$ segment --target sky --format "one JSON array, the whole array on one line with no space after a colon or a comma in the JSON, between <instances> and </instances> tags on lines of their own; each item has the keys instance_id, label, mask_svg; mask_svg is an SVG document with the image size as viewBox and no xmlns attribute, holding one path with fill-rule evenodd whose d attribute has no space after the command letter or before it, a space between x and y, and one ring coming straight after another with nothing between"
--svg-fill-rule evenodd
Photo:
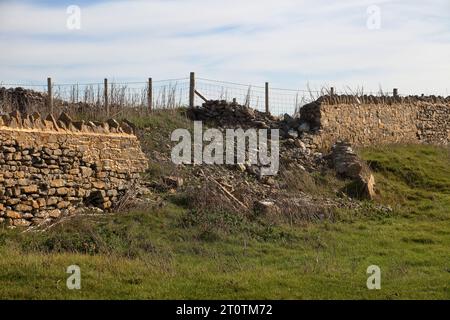
<instances>
[{"instance_id":1,"label":"sky","mask_svg":"<svg viewBox=\"0 0 450 320\"><path fill-rule=\"evenodd\" d=\"M104 77L118 81L144 81L149 77L160 79L187 77L191 71L204 78L263 85L267 81L274 87L300 89L310 87L334 86L339 89L363 87L366 91L387 90L397 87L401 93L450 95L450 0L341 0L337 1L325 0L197 0L97 1L75 0L16 1L0 0L0 83L45 83L48 76L61 83L100 82ZM71 4L80 8L79 18L67 9Z\"/></svg>"}]
</instances>

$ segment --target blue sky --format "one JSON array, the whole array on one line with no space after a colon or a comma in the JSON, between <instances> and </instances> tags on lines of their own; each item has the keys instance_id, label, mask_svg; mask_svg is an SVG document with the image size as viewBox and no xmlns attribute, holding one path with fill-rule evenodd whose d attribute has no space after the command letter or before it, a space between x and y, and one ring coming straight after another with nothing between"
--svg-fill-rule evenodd
<instances>
[{"instance_id":1,"label":"blue sky","mask_svg":"<svg viewBox=\"0 0 450 320\"><path fill-rule=\"evenodd\" d=\"M0 1L0 83L43 83L48 75L63 83L99 81L105 77L122 81L143 81L150 76L156 79L186 77L191 70L203 77L237 82L261 84L268 80L275 87L299 88L329 86L340 88L354 88L363 86L367 90L399 88L404 93L433 93L450 95L450 0L369 0L280 0L276 1L262 0L200 0L94 1L77 0L67 1ZM66 25L69 14L65 11L70 4L81 8L81 30L69 30ZM379 10L380 29L368 29L367 22L370 17L367 10L375 4Z\"/></svg>"}]
</instances>

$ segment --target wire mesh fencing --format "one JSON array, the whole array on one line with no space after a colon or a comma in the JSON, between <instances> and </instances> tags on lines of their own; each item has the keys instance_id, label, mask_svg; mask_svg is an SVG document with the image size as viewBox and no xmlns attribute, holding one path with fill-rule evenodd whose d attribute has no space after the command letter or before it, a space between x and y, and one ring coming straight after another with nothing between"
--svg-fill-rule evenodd
<instances>
[{"instance_id":1,"label":"wire mesh fencing","mask_svg":"<svg viewBox=\"0 0 450 320\"><path fill-rule=\"evenodd\" d=\"M213 100L218 100L235 101L240 104L251 107L260 111L266 111L266 106L272 114L277 115L286 113L291 114L297 113L304 104L312 102L325 92L320 91L306 90L296 90L276 88L269 88L267 93L265 86L251 85L200 78L198 78L195 84L198 91L208 99ZM197 98L196 102L202 102ZM267 98L267 107L266 105Z\"/></svg>"},{"instance_id":2,"label":"wire mesh fencing","mask_svg":"<svg viewBox=\"0 0 450 320\"><path fill-rule=\"evenodd\" d=\"M0 112L7 112L16 109L22 110L26 104L26 112L37 111L44 115L51 113L58 113L65 112L77 118L92 120L103 120L108 117L124 117L136 115L144 115L156 110L173 109L193 105L202 105L204 98L208 100L225 100L229 102L235 101L240 104L262 111L269 111L272 115L292 114L299 113L302 106L315 100L323 95L330 94L368 95L385 96L399 93L394 89L393 93L383 92L380 88L379 92L366 92L363 88L349 89L337 92L332 88L321 88L320 90L275 88L268 85L255 85L201 78L196 78L193 72L189 77L174 79L154 80L150 78L146 81L134 82L124 82L108 81L92 83L52 83L50 78L47 85L41 84L4 84L0 83L0 87L7 87L16 89L1 89L0 100ZM29 90L17 90L17 87ZM48 100L51 93L52 101Z\"/></svg>"},{"instance_id":3,"label":"wire mesh fencing","mask_svg":"<svg viewBox=\"0 0 450 320\"><path fill-rule=\"evenodd\" d=\"M251 107L260 111L266 111L266 107L271 114L276 115L288 114L292 115L300 113L301 107L316 100L321 96L333 94L338 95L346 95L361 96L365 95L380 96L393 96L391 95L406 96L398 93L398 89L388 92L381 89L377 91L367 91L362 87L358 87L354 89L348 87L338 91L331 87L322 87L318 89L312 89L308 87L303 89L290 89L230 82L201 78L197 78L195 84L195 88L206 98L210 100L222 100L231 101L235 100L237 103ZM198 104L203 101L197 97L195 101Z\"/></svg>"},{"instance_id":4,"label":"wire mesh fencing","mask_svg":"<svg viewBox=\"0 0 450 320\"><path fill-rule=\"evenodd\" d=\"M89 120L103 120L108 117L124 117L132 115L143 115L156 110L180 108L188 105L189 97L189 78L185 78L140 82L113 82L107 83L103 82L93 83L51 83L51 90L52 102L49 106L49 85L21 84L6 84L0 83L0 87L6 87L0 91L0 112L7 113L17 109L21 111L31 113L36 111L45 116L51 113L57 114L65 112L74 117Z\"/></svg>"}]
</instances>

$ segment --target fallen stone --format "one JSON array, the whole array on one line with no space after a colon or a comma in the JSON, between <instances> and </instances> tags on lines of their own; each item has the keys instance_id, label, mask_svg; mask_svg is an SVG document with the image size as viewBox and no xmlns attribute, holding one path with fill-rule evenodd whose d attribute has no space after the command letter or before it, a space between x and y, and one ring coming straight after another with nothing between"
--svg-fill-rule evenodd
<instances>
[{"instance_id":1,"label":"fallen stone","mask_svg":"<svg viewBox=\"0 0 450 320\"><path fill-rule=\"evenodd\" d=\"M263 200L259 201L254 202L254 211L256 215L268 215L279 214L280 212L280 208L276 205L274 201L270 200Z\"/></svg>"},{"instance_id":2,"label":"fallen stone","mask_svg":"<svg viewBox=\"0 0 450 320\"><path fill-rule=\"evenodd\" d=\"M184 182L183 178L174 176L167 176L163 178L163 181L166 186L174 188L178 188L183 186Z\"/></svg>"}]
</instances>

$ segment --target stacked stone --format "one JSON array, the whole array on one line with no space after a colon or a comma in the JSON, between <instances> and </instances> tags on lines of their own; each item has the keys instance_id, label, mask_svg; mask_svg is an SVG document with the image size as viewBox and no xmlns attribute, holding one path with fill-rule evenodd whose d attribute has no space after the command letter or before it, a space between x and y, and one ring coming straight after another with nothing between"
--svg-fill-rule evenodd
<instances>
[{"instance_id":1,"label":"stacked stone","mask_svg":"<svg viewBox=\"0 0 450 320\"><path fill-rule=\"evenodd\" d=\"M5 107L11 110L11 108L25 112L29 106L33 106L40 109L45 108L47 101L46 95L42 93L31 90L28 90L20 87L14 88L10 88L0 87L0 106Z\"/></svg>"},{"instance_id":2,"label":"stacked stone","mask_svg":"<svg viewBox=\"0 0 450 320\"><path fill-rule=\"evenodd\" d=\"M321 104L333 105L342 104L352 104L356 103L361 104L381 104L388 105L410 103L420 103L425 102L435 104L446 104L450 103L450 96L445 97L432 95L427 96L423 95L419 96L418 95L400 96L389 96L383 95L379 96L369 95L325 95L316 100Z\"/></svg>"},{"instance_id":3,"label":"stacked stone","mask_svg":"<svg viewBox=\"0 0 450 320\"><path fill-rule=\"evenodd\" d=\"M300 119L301 123L305 123L309 125L310 128L314 131L316 131L320 129L321 125L321 102L318 100L311 103L304 105L300 110Z\"/></svg>"},{"instance_id":4,"label":"stacked stone","mask_svg":"<svg viewBox=\"0 0 450 320\"><path fill-rule=\"evenodd\" d=\"M89 205L108 210L120 199L130 185L138 181L140 174L147 166L147 160L140 148L139 141L132 132L133 128L127 123L120 124L111 119L106 123L74 122L64 113L57 120L50 116L46 119L41 119L39 114L21 116L18 112L1 117L0 124L0 221L13 226L27 226L40 223L72 213L81 205Z\"/></svg>"},{"instance_id":5,"label":"stacked stone","mask_svg":"<svg viewBox=\"0 0 450 320\"><path fill-rule=\"evenodd\" d=\"M442 145L448 145L450 138L450 97L422 96L397 97L351 96L331 96L324 96L300 109L300 121L303 125L307 122L312 130L302 137L312 137L310 144L322 149L329 149L336 141L344 139L349 141L354 145L365 146L381 144L414 143L426 143Z\"/></svg>"},{"instance_id":6,"label":"stacked stone","mask_svg":"<svg viewBox=\"0 0 450 320\"><path fill-rule=\"evenodd\" d=\"M189 117L194 120L208 122L223 128L239 128L247 129L251 128L260 129L279 129L281 138L291 138L295 139L300 137L305 132L310 130L309 122L303 121L298 117L293 117L287 114L280 118L236 103L231 103L221 100L217 101L209 101L203 104L202 107L198 107L189 109Z\"/></svg>"},{"instance_id":7,"label":"stacked stone","mask_svg":"<svg viewBox=\"0 0 450 320\"><path fill-rule=\"evenodd\" d=\"M417 134L418 140L429 143L436 143L442 145L447 145L450 140L450 103L446 105L442 104L421 104L418 113Z\"/></svg>"}]
</instances>

